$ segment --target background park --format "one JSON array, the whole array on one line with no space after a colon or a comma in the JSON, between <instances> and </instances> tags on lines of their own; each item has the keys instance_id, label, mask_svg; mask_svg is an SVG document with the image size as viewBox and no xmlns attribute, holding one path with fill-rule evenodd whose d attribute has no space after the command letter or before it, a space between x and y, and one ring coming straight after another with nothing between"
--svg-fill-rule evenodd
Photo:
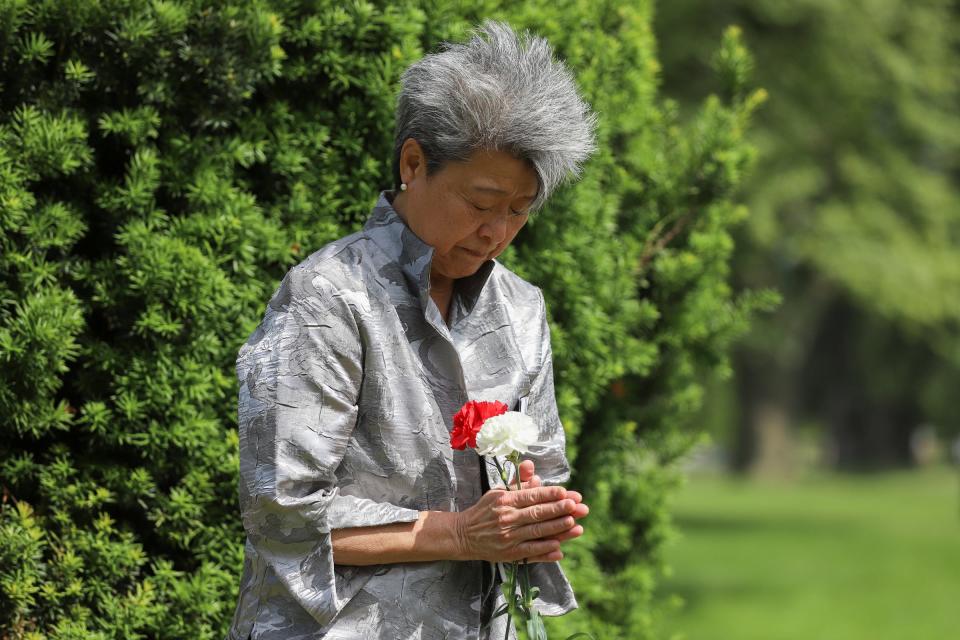
<instances>
[{"instance_id":1,"label":"background park","mask_svg":"<svg viewBox=\"0 0 960 640\"><path fill-rule=\"evenodd\" d=\"M550 314L558 400L575 471L570 486L582 491L592 510L563 562L581 609L550 622L551 638L587 630L599 639L887 640L955 637L960 624L960 403L960 8L949 0L631 0L330 2L298 0L0 0L0 639L223 638L236 601L244 538L237 505L236 356L286 270L327 242L361 227L379 191L389 186L395 90L402 69L445 40L458 40L486 16L549 38L599 116L599 153L588 163L583 180L558 192L501 258L506 265L544 290Z\"/></svg>"}]
</instances>

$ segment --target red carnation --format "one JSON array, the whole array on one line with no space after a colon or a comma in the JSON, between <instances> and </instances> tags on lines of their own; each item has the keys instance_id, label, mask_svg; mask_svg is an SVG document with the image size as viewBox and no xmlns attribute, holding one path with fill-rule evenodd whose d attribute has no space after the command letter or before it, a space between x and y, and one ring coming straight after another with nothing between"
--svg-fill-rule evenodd
<instances>
[{"instance_id":1,"label":"red carnation","mask_svg":"<svg viewBox=\"0 0 960 640\"><path fill-rule=\"evenodd\" d=\"M463 450L467 447L476 448L476 438L484 422L488 418L508 412L508 407L504 403L497 401L490 402L486 401L467 401L454 417L454 428L451 434L451 445L454 449Z\"/></svg>"}]
</instances>

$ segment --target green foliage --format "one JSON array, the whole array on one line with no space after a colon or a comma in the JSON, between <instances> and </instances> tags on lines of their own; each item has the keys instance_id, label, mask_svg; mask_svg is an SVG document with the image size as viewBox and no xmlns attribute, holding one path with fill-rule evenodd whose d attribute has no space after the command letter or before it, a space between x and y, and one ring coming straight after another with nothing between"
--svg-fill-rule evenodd
<instances>
[{"instance_id":1,"label":"green foliage","mask_svg":"<svg viewBox=\"0 0 960 640\"><path fill-rule=\"evenodd\" d=\"M587 630L602 638L644 638L653 634L652 591L661 567L660 546L669 533L668 498L679 477L675 462L694 438L686 428L699 405L705 376L728 374L727 348L753 311L773 304L772 294L735 294L728 283L732 228L745 218L733 195L754 157L742 136L762 95L749 89L749 58L733 31L715 45L724 90L704 102L692 124L681 126L676 105L657 96L658 72L649 3L573 2L308 3L291 0L126 2L6 2L0 5L0 249L0 475L4 490L0 522L0 629L15 638L221 638L232 613L242 557L243 532L235 502L237 462L235 354L261 317L266 300L288 268L322 245L361 226L379 190L389 186L393 101L400 72L442 39L457 38L483 17L499 17L547 36L570 66L600 116L600 152L577 185L563 189L519 237L503 261L546 291L553 329L558 398L576 463L575 484L592 507L587 536L572 545L565 565L575 584L583 611L549 623L554 635Z\"/></svg>"}]
</instances>

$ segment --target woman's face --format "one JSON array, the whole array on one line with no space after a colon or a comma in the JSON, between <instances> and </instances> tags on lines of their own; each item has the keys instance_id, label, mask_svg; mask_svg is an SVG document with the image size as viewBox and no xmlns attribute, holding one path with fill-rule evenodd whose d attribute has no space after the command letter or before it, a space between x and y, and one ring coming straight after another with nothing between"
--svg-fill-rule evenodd
<instances>
[{"instance_id":1,"label":"woman's face","mask_svg":"<svg viewBox=\"0 0 960 640\"><path fill-rule=\"evenodd\" d=\"M398 193L393 202L394 208L418 237L434 248L431 275L431 284L442 284L443 279L454 279L473 275L485 261L499 256L528 220L527 210L537 194L538 184L535 171L529 163L502 151L475 152L467 162L452 162L427 178L425 157L419 143L409 138L402 148L400 166L401 179L407 186L407 190Z\"/></svg>"}]
</instances>

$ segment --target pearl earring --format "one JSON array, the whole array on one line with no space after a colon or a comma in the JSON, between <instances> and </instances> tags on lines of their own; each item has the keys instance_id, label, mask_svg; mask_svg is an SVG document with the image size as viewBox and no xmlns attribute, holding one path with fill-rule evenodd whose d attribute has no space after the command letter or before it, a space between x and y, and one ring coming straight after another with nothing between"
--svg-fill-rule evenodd
<instances>
[{"instance_id":1,"label":"pearl earring","mask_svg":"<svg viewBox=\"0 0 960 640\"><path fill-rule=\"evenodd\" d=\"M401 191L406 191L407 189L407 184L405 183L401 183L400 187Z\"/></svg>"}]
</instances>

